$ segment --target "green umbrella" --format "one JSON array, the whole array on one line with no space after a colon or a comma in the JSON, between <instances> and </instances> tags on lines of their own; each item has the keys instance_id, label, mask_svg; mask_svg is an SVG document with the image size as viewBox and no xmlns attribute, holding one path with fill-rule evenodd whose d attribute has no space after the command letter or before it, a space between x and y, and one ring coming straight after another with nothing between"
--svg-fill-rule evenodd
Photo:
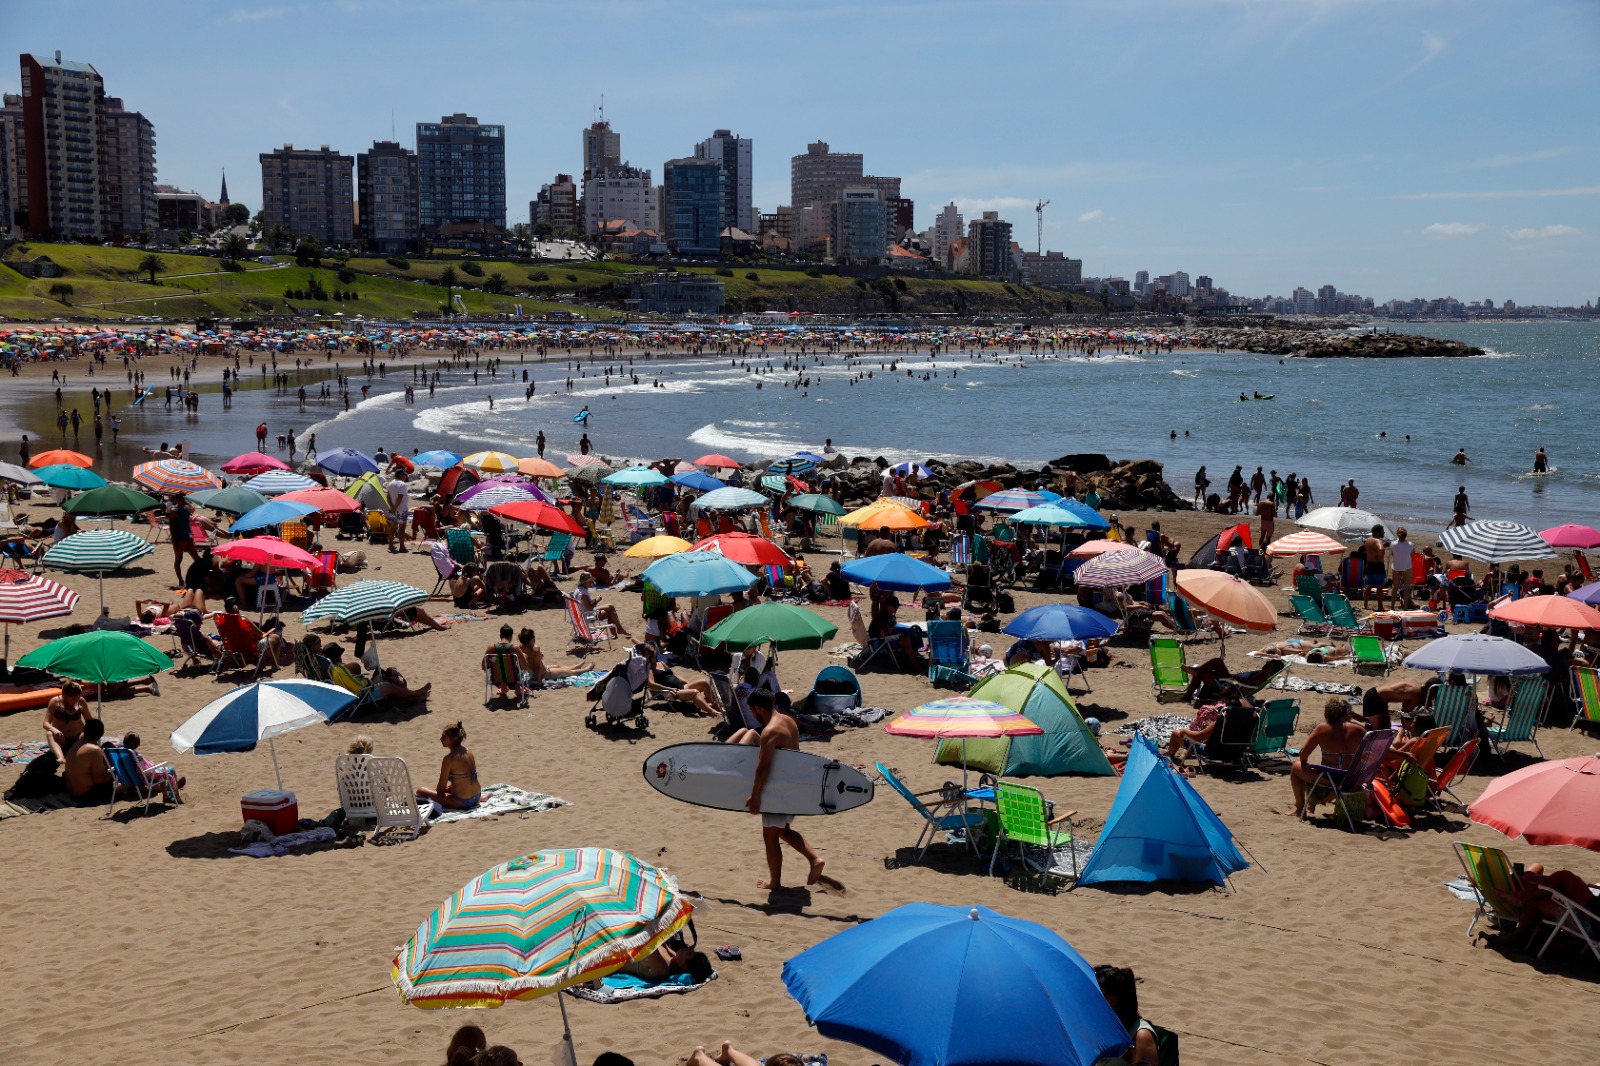
<instances>
[{"instance_id":1,"label":"green umbrella","mask_svg":"<svg viewBox=\"0 0 1600 1066\"><path fill-rule=\"evenodd\" d=\"M212 510L237 516L245 513L267 502L267 497L251 489L236 485L224 488L201 490L189 494L189 500L196 505Z\"/></svg>"},{"instance_id":2,"label":"green umbrella","mask_svg":"<svg viewBox=\"0 0 1600 1066\"><path fill-rule=\"evenodd\" d=\"M42 670L59 677L103 685L148 677L173 666L172 659L142 640L127 633L105 630L97 630L52 641L21 657L15 665ZM97 701L103 706L103 695Z\"/></svg>"},{"instance_id":3,"label":"green umbrella","mask_svg":"<svg viewBox=\"0 0 1600 1066\"><path fill-rule=\"evenodd\" d=\"M845 509L840 503L828 496L813 493L796 495L785 501L787 505L800 509L820 514L835 515L841 515L845 514Z\"/></svg>"},{"instance_id":4,"label":"green umbrella","mask_svg":"<svg viewBox=\"0 0 1600 1066\"><path fill-rule=\"evenodd\" d=\"M780 650L797 649L816 649L837 633L837 627L810 610L789 604L768 602L736 612L704 633L705 642L714 646L728 646L742 649L772 642Z\"/></svg>"},{"instance_id":5,"label":"green umbrella","mask_svg":"<svg viewBox=\"0 0 1600 1066\"><path fill-rule=\"evenodd\" d=\"M160 507L160 501L144 492L123 486L107 484L77 494L63 504L64 512L77 516L115 516L139 514Z\"/></svg>"}]
</instances>

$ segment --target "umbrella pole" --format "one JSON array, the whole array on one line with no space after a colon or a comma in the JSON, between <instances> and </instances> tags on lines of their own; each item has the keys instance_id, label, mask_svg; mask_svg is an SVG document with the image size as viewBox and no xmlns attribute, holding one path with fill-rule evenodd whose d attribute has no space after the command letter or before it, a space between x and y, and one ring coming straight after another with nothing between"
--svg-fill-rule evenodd
<instances>
[{"instance_id":1,"label":"umbrella pole","mask_svg":"<svg viewBox=\"0 0 1600 1066\"><path fill-rule=\"evenodd\" d=\"M562 1066L576 1066L575 1046L565 1005L565 996L557 991L556 996L562 1017L563 1029L562 1040L565 1047L565 1055L563 1055L559 1044L554 1061Z\"/></svg>"},{"instance_id":2,"label":"umbrella pole","mask_svg":"<svg viewBox=\"0 0 1600 1066\"><path fill-rule=\"evenodd\" d=\"M278 791L282 791L281 773L276 756L274 739L269 737L269 749L271 754L277 787Z\"/></svg>"}]
</instances>

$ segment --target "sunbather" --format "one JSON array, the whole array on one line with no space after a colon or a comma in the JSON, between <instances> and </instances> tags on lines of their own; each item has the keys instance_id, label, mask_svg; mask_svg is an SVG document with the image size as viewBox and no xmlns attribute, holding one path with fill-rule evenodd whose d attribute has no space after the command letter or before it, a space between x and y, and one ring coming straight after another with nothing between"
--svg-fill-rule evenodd
<instances>
[{"instance_id":1,"label":"sunbather","mask_svg":"<svg viewBox=\"0 0 1600 1066\"><path fill-rule=\"evenodd\" d=\"M515 650L520 661L524 683L532 685L579 675L593 669L592 660L585 660L574 666L549 666L539 646L533 629L524 626L517 635L518 643Z\"/></svg>"},{"instance_id":2,"label":"sunbather","mask_svg":"<svg viewBox=\"0 0 1600 1066\"><path fill-rule=\"evenodd\" d=\"M1270 659L1258 669L1237 674L1232 673L1223 659L1219 656L1193 667L1186 665L1183 668L1190 679L1184 693L1185 700L1193 700L1197 695L1203 698L1215 698L1221 696L1231 687L1252 691L1258 688L1273 676L1282 670L1285 664L1281 659Z\"/></svg>"},{"instance_id":3,"label":"sunbather","mask_svg":"<svg viewBox=\"0 0 1600 1066\"><path fill-rule=\"evenodd\" d=\"M441 732L440 743L448 750L441 763L439 782L435 788L417 788L417 798L438 804L442 808L453 810L472 810L481 803L481 790L474 755L465 746L466 732L462 723L458 722Z\"/></svg>"},{"instance_id":4,"label":"sunbather","mask_svg":"<svg viewBox=\"0 0 1600 1066\"><path fill-rule=\"evenodd\" d=\"M688 1058L686 1066L761 1066L762 1061L733 1047L731 1042L724 1041L715 1055L707 1051L704 1045L697 1046ZM797 1055L786 1053L779 1053L767 1057L764 1061L766 1066L803 1066L803 1060Z\"/></svg>"},{"instance_id":5,"label":"sunbather","mask_svg":"<svg viewBox=\"0 0 1600 1066\"><path fill-rule=\"evenodd\" d=\"M683 974L689 975L695 984L700 984L709 979L714 970L706 954L679 943L677 946L665 945L648 954L637 958L623 965L621 972L655 983L659 983L671 977Z\"/></svg>"},{"instance_id":6,"label":"sunbather","mask_svg":"<svg viewBox=\"0 0 1600 1066\"><path fill-rule=\"evenodd\" d=\"M1546 919L1559 919L1563 912L1562 905L1552 897L1561 895L1588 908L1592 906L1598 892L1570 870L1558 870L1547 873L1542 863L1528 864L1522 873L1520 890L1512 890L1508 895L1520 908L1518 922L1512 936L1519 941Z\"/></svg>"},{"instance_id":7,"label":"sunbather","mask_svg":"<svg viewBox=\"0 0 1600 1066\"><path fill-rule=\"evenodd\" d=\"M560 590L555 584L546 567L537 562L528 562L523 571L526 598L532 602L549 601L559 602L561 595Z\"/></svg>"},{"instance_id":8,"label":"sunbather","mask_svg":"<svg viewBox=\"0 0 1600 1066\"><path fill-rule=\"evenodd\" d=\"M1290 777L1295 800L1294 817L1303 817L1307 807L1307 789L1320 775L1324 768L1342 768L1360 745L1366 731L1362 722L1352 720L1348 703L1340 697L1331 697L1325 705L1325 721L1314 728L1298 755L1290 764ZM1320 754L1320 760L1314 763L1313 756Z\"/></svg>"},{"instance_id":9,"label":"sunbather","mask_svg":"<svg viewBox=\"0 0 1600 1066\"><path fill-rule=\"evenodd\" d=\"M1337 644L1301 638L1290 638L1267 645L1255 651L1253 655L1265 655L1275 657L1293 655L1304 657L1308 663L1325 663L1335 659L1348 658L1350 654L1347 647L1342 650Z\"/></svg>"},{"instance_id":10,"label":"sunbather","mask_svg":"<svg viewBox=\"0 0 1600 1066\"><path fill-rule=\"evenodd\" d=\"M595 579L593 573L585 571L579 575L579 583L575 595L584 611L607 623L620 635L632 641L632 635L622 623L615 606L601 603L601 599L595 590Z\"/></svg>"},{"instance_id":11,"label":"sunbather","mask_svg":"<svg viewBox=\"0 0 1600 1066\"><path fill-rule=\"evenodd\" d=\"M400 674L392 668L386 668L378 679L370 680L364 677L358 664L344 662L344 648L335 642L326 646L323 652L330 664L330 675L338 683L354 691L359 690L338 680L340 673L348 675L355 686L362 687L373 683L377 684L380 698L407 701L426 701L431 693L432 686L431 682L418 689L409 688Z\"/></svg>"}]
</instances>

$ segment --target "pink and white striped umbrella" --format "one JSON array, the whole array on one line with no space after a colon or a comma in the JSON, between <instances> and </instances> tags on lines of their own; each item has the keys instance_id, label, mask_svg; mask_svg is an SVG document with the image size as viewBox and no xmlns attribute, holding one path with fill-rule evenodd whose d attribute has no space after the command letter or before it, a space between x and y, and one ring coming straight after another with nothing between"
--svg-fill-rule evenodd
<instances>
[{"instance_id":1,"label":"pink and white striped umbrella","mask_svg":"<svg viewBox=\"0 0 1600 1066\"><path fill-rule=\"evenodd\" d=\"M79 600L79 593L44 577L13 569L0 569L0 622L6 625L4 643L7 661L9 658L9 624L30 622L70 614Z\"/></svg>"},{"instance_id":2,"label":"pink and white striped umbrella","mask_svg":"<svg viewBox=\"0 0 1600 1066\"><path fill-rule=\"evenodd\" d=\"M598 456L591 454L571 454L566 457L568 461L573 467L594 466L610 466L605 460Z\"/></svg>"},{"instance_id":3,"label":"pink and white striped umbrella","mask_svg":"<svg viewBox=\"0 0 1600 1066\"><path fill-rule=\"evenodd\" d=\"M1267 547L1266 554L1274 556L1318 555L1343 553L1348 550L1348 546L1320 532L1310 529L1303 529L1272 541Z\"/></svg>"},{"instance_id":4,"label":"pink and white striped umbrella","mask_svg":"<svg viewBox=\"0 0 1600 1066\"><path fill-rule=\"evenodd\" d=\"M201 466L186 460L168 458L138 465L133 469L132 480L162 493L190 492L222 487L222 483L216 475Z\"/></svg>"},{"instance_id":5,"label":"pink and white striped umbrella","mask_svg":"<svg viewBox=\"0 0 1600 1066\"><path fill-rule=\"evenodd\" d=\"M1160 557L1137 548L1125 548L1099 554L1078 568L1073 575L1077 584L1092 587L1125 587L1154 580L1166 574L1166 565Z\"/></svg>"}]
</instances>

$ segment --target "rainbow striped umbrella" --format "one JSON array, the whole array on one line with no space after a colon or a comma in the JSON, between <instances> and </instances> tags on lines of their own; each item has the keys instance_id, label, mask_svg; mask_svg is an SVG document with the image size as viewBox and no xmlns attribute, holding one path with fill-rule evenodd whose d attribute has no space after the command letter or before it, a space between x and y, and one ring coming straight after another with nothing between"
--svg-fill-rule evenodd
<instances>
[{"instance_id":1,"label":"rainbow striped umbrella","mask_svg":"<svg viewBox=\"0 0 1600 1066\"><path fill-rule=\"evenodd\" d=\"M132 474L133 480L160 493L190 492L221 487L222 483L216 475L195 463L186 460L169 458L142 464L135 467Z\"/></svg>"},{"instance_id":2,"label":"rainbow striped umbrella","mask_svg":"<svg viewBox=\"0 0 1600 1066\"><path fill-rule=\"evenodd\" d=\"M1001 703L968 697L950 697L922 704L892 719L884 728L893 735L932 738L990 738L1043 734L1043 728Z\"/></svg>"},{"instance_id":3,"label":"rainbow striped umbrella","mask_svg":"<svg viewBox=\"0 0 1600 1066\"><path fill-rule=\"evenodd\" d=\"M1074 580L1079 585L1089 587L1123 587L1140 584L1160 578L1167 573L1165 562L1160 557L1137 548L1124 548L1099 554L1081 566L1074 574Z\"/></svg>"},{"instance_id":4,"label":"rainbow striped umbrella","mask_svg":"<svg viewBox=\"0 0 1600 1066\"><path fill-rule=\"evenodd\" d=\"M422 1008L502 1006L506 1001L531 999L612 973L629 961L652 952L686 923L694 907L678 894L675 882L665 873L621 852L600 848L541 851L502 863L467 883L428 916L393 960L392 977L403 1001Z\"/></svg>"}]
</instances>

